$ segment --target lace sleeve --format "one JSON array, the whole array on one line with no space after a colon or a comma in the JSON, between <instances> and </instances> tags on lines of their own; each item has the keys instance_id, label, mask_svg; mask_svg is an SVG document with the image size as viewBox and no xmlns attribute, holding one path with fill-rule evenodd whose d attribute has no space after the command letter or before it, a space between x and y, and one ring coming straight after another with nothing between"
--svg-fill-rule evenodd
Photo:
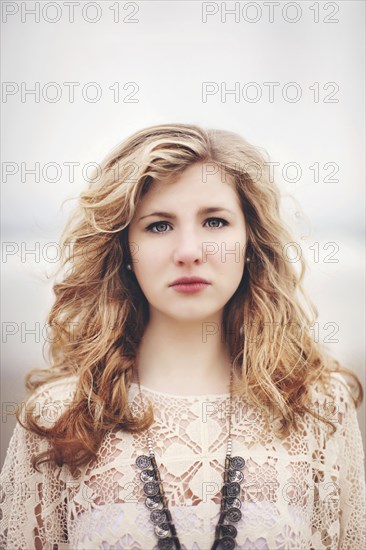
<instances>
[{"instance_id":1,"label":"lace sleeve","mask_svg":"<svg viewBox=\"0 0 366 550\"><path fill-rule=\"evenodd\" d=\"M24 428L21 424L17 422L9 444L3 468L0 475L1 487L1 493L0 550L6 549L29 550L69 550L67 535L67 486L61 474L62 469L54 464L44 463L39 466L40 473L32 465L32 457L50 448L48 440ZM37 396L38 404L49 404L54 398L53 394L44 392L41 396Z\"/></svg>"},{"instance_id":2,"label":"lace sleeve","mask_svg":"<svg viewBox=\"0 0 366 550\"><path fill-rule=\"evenodd\" d=\"M17 422L11 438L1 475L1 506L2 512L0 534L0 549L6 549L15 548L24 550L54 548L58 550L69 548L64 544L57 544L68 540L65 533L66 523L65 504L63 500L63 490L57 478L56 471L48 465L40 465L41 474L31 466L31 459L34 454L46 449L45 442L37 435L26 430Z\"/></svg>"},{"instance_id":3,"label":"lace sleeve","mask_svg":"<svg viewBox=\"0 0 366 550\"><path fill-rule=\"evenodd\" d=\"M365 459L360 429L355 406L351 397L345 388L341 393L339 414L340 434L340 446L339 450L340 466L339 484L340 488L340 539L339 544L340 550L350 550L366 548L366 502L364 464Z\"/></svg>"}]
</instances>

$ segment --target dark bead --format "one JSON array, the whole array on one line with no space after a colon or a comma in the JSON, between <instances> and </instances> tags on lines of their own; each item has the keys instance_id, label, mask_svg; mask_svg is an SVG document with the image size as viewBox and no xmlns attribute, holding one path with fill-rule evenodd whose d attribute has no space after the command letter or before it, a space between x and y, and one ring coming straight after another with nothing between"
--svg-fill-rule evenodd
<instances>
[{"instance_id":1,"label":"dark bead","mask_svg":"<svg viewBox=\"0 0 366 550\"><path fill-rule=\"evenodd\" d=\"M153 523L157 525L161 524L167 521L166 513L162 510L153 510L150 515L150 518Z\"/></svg>"},{"instance_id":2,"label":"dark bead","mask_svg":"<svg viewBox=\"0 0 366 550\"><path fill-rule=\"evenodd\" d=\"M222 525L221 527L221 531L223 536L229 536L233 538L234 539L237 535L237 530L235 526L233 525Z\"/></svg>"},{"instance_id":3,"label":"dark bead","mask_svg":"<svg viewBox=\"0 0 366 550\"><path fill-rule=\"evenodd\" d=\"M239 483L235 482L231 482L229 483L225 483L222 488L222 492L224 496L232 497L236 497L240 492L240 487Z\"/></svg>"},{"instance_id":4,"label":"dark bead","mask_svg":"<svg viewBox=\"0 0 366 550\"><path fill-rule=\"evenodd\" d=\"M240 482L243 480L244 476L244 474L239 470L229 469L228 472L228 477L230 482Z\"/></svg>"},{"instance_id":5,"label":"dark bead","mask_svg":"<svg viewBox=\"0 0 366 550\"><path fill-rule=\"evenodd\" d=\"M147 470L143 470L140 474L140 479L144 482L152 481L152 480L156 479L154 471L150 469L145 469Z\"/></svg>"},{"instance_id":6,"label":"dark bead","mask_svg":"<svg viewBox=\"0 0 366 550\"><path fill-rule=\"evenodd\" d=\"M154 481L151 481L144 484L144 493L148 496L156 496L159 492L159 483L158 483Z\"/></svg>"},{"instance_id":7,"label":"dark bead","mask_svg":"<svg viewBox=\"0 0 366 550\"><path fill-rule=\"evenodd\" d=\"M156 525L154 529L154 530L156 534L159 538L164 538L170 535L170 528L168 523L163 523L159 525Z\"/></svg>"},{"instance_id":8,"label":"dark bead","mask_svg":"<svg viewBox=\"0 0 366 550\"><path fill-rule=\"evenodd\" d=\"M227 496L231 497L235 497L240 494L240 485L236 482L232 482L228 484L228 487Z\"/></svg>"},{"instance_id":9,"label":"dark bead","mask_svg":"<svg viewBox=\"0 0 366 550\"><path fill-rule=\"evenodd\" d=\"M235 547L235 541L232 537L228 536L225 536L219 540L220 544L220 548L221 548L224 550L233 550Z\"/></svg>"},{"instance_id":10,"label":"dark bead","mask_svg":"<svg viewBox=\"0 0 366 550\"><path fill-rule=\"evenodd\" d=\"M245 464L245 460L242 457L238 456L237 456L230 458L231 468L235 469L239 469L239 470L243 468Z\"/></svg>"},{"instance_id":11,"label":"dark bead","mask_svg":"<svg viewBox=\"0 0 366 550\"><path fill-rule=\"evenodd\" d=\"M161 498L160 495L158 495L151 497L147 497L145 501L145 505L150 509L155 509L159 508L161 502Z\"/></svg>"},{"instance_id":12,"label":"dark bead","mask_svg":"<svg viewBox=\"0 0 366 550\"><path fill-rule=\"evenodd\" d=\"M225 518L226 519L232 522L237 522L241 519L242 515L241 511L237 508L229 508L231 509L227 510Z\"/></svg>"},{"instance_id":13,"label":"dark bead","mask_svg":"<svg viewBox=\"0 0 366 550\"><path fill-rule=\"evenodd\" d=\"M225 500L225 505L229 508L233 507L237 508L241 508L242 503L241 502L238 498L234 497L226 497Z\"/></svg>"},{"instance_id":14,"label":"dark bead","mask_svg":"<svg viewBox=\"0 0 366 550\"><path fill-rule=\"evenodd\" d=\"M135 461L137 466L142 469L143 469L147 468L151 466L151 461L149 456L145 455L141 455L137 457L136 461Z\"/></svg>"},{"instance_id":15,"label":"dark bead","mask_svg":"<svg viewBox=\"0 0 366 550\"><path fill-rule=\"evenodd\" d=\"M158 544L158 548L161 550L171 550L173 547L173 539L170 537L165 537L167 538L163 538L159 539Z\"/></svg>"}]
</instances>

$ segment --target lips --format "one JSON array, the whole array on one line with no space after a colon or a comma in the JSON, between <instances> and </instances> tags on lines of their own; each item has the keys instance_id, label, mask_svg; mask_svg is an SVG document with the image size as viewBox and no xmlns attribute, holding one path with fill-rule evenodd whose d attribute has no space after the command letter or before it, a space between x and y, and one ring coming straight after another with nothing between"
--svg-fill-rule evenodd
<instances>
[{"instance_id":1,"label":"lips","mask_svg":"<svg viewBox=\"0 0 366 550\"><path fill-rule=\"evenodd\" d=\"M170 284L169 286L173 286L183 284L195 284L199 283L210 284L209 281L199 277L183 277L178 279L177 279Z\"/></svg>"}]
</instances>

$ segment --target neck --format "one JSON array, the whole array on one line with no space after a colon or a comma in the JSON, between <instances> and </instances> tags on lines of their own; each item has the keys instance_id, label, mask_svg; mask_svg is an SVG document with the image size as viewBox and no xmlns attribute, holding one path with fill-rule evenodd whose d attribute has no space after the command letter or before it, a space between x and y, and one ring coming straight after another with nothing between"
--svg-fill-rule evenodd
<instances>
[{"instance_id":1,"label":"neck","mask_svg":"<svg viewBox=\"0 0 366 550\"><path fill-rule=\"evenodd\" d=\"M141 342L136 362L141 385L160 391L182 395L212 393L226 393L230 391L230 374L231 362L226 346L222 341L222 324L216 321L201 320L196 323L191 321L187 322L177 321L163 317L158 322L154 318L150 320ZM133 381L138 382L134 372Z\"/></svg>"}]
</instances>

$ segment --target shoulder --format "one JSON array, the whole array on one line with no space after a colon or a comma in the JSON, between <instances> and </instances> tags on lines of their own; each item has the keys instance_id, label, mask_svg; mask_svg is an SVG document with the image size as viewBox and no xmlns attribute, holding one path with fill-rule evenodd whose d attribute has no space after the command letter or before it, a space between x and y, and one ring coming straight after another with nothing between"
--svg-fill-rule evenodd
<instances>
[{"instance_id":1,"label":"shoulder","mask_svg":"<svg viewBox=\"0 0 366 550\"><path fill-rule=\"evenodd\" d=\"M350 384L342 373L333 371L328 373L326 377L320 381L318 381L310 387L310 393L315 401L322 402L328 402L333 400L341 409L346 410L350 407L355 407L356 394L356 390L355 386Z\"/></svg>"},{"instance_id":2,"label":"shoulder","mask_svg":"<svg viewBox=\"0 0 366 550\"><path fill-rule=\"evenodd\" d=\"M318 381L309 388L309 393L311 397L311 406L314 412L324 417L335 425L337 433L345 434L350 425L357 425L357 417L356 404L358 396L357 387L350 381L350 383L343 373L337 372L330 372L324 380Z\"/></svg>"},{"instance_id":3,"label":"shoulder","mask_svg":"<svg viewBox=\"0 0 366 550\"><path fill-rule=\"evenodd\" d=\"M47 382L38 387L22 404L21 411L21 419L26 415L31 414L38 423L48 427L58 419L66 410L73 401L78 382L78 375L65 375L65 377Z\"/></svg>"}]
</instances>

